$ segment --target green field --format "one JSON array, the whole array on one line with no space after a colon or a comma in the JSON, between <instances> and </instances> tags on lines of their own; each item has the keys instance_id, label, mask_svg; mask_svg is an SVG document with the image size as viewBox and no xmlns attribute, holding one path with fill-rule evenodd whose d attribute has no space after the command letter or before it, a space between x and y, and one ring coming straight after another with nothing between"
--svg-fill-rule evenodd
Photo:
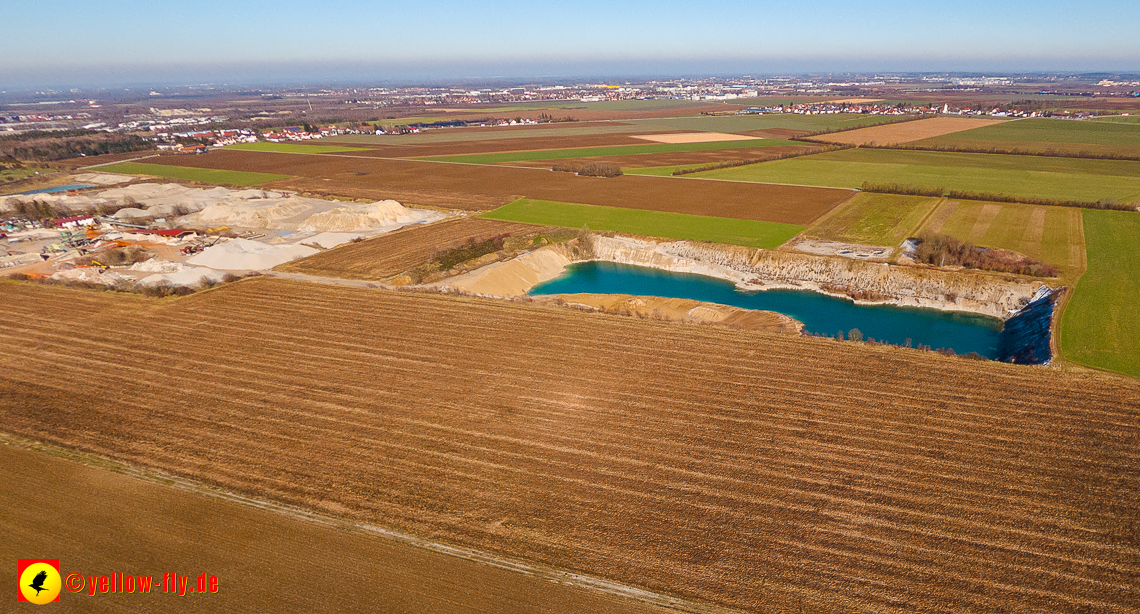
<instances>
[{"instance_id":1,"label":"green field","mask_svg":"<svg viewBox=\"0 0 1140 614\"><path fill-rule=\"evenodd\" d=\"M219 184L242 186L251 186L271 181L288 178L288 175L222 170L129 162L124 162L98 167L97 171L104 172L138 175L146 175Z\"/></svg>"},{"instance_id":2,"label":"green field","mask_svg":"<svg viewBox=\"0 0 1140 614\"><path fill-rule=\"evenodd\" d=\"M838 208L831 214L822 218L805 231L805 235L822 239L892 247L897 246L908 237L915 236L918 227L941 201L937 198L868 193L858 194Z\"/></svg>"},{"instance_id":3,"label":"green field","mask_svg":"<svg viewBox=\"0 0 1140 614\"><path fill-rule=\"evenodd\" d=\"M723 132L730 133L780 128L813 132L832 129L870 126L897 120L894 116L854 114L809 115L785 113L778 114L719 116L697 116L636 120L630 120L630 123L641 126L641 130L677 130Z\"/></svg>"},{"instance_id":4,"label":"green field","mask_svg":"<svg viewBox=\"0 0 1140 614\"><path fill-rule=\"evenodd\" d=\"M674 171L682 169L696 168L706 165L705 164L693 164L666 166L650 167L622 169L624 174L633 175L660 176L671 176Z\"/></svg>"},{"instance_id":5,"label":"green field","mask_svg":"<svg viewBox=\"0 0 1140 614\"><path fill-rule=\"evenodd\" d=\"M311 154L360 151L360 148L322 145L313 145L298 143L287 143L259 142L257 143L243 143L226 146L224 150L236 150L265 152Z\"/></svg>"},{"instance_id":6,"label":"green field","mask_svg":"<svg viewBox=\"0 0 1140 614\"><path fill-rule=\"evenodd\" d=\"M1088 253L1088 267L1064 313L1061 330L1061 347L1065 358L1074 362L1140 377L1140 293L1140 260L1134 256L1140 252L1140 216L1130 212L1083 210L1083 217Z\"/></svg>"},{"instance_id":7,"label":"green field","mask_svg":"<svg viewBox=\"0 0 1140 614\"><path fill-rule=\"evenodd\" d=\"M481 154L442 156L425 157L418 160L475 164L492 164L522 161L534 161L568 159L608 156L620 156L661 153L738 149L749 149L778 146L803 145L799 143L777 139L756 139L751 140L696 143L657 143L642 145L628 145L551 150L542 150Z\"/></svg>"},{"instance_id":8,"label":"green field","mask_svg":"<svg viewBox=\"0 0 1140 614\"><path fill-rule=\"evenodd\" d=\"M1015 196L1092 201L1109 198L1128 203L1140 201L1140 161L1100 160L990 154L970 154L857 148L693 174L687 176L714 179L834 187L859 188L865 180L874 183L895 183Z\"/></svg>"},{"instance_id":9,"label":"green field","mask_svg":"<svg viewBox=\"0 0 1140 614\"><path fill-rule=\"evenodd\" d=\"M372 145L413 145L448 142L487 141L526 138L541 138L606 134L643 133L652 130L642 126L623 123L594 124L582 126L571 122L545 127L489 127L474 129L434 129L417 134L395 135L346 135L321 139L325 143L337 143Z\"/></svg>"},{"instance_id":10,"label":"green field","mask_svg":"<svg viewBox=\"0 0 1140 614\"><path fill-rule=\"evenodd\" d=\"M525 199L521 199L485 214L486 218L580 229L584 227L597 231L603 230L682 240L704 241L763 248L776 248L805 228L797 225L621 208Z\"/></svg>"},{"instance_id":11,"label":"green field","mask_svg":"<svg viewBox=\"0 0 1140 614\"><path fill-rule=\"evenodd\" d=\"M1140 115L1135 115L1123 116L1118 115L1114 116L1109 116L1093 118L1088 121L1103 123L1135 124L1140 125Z\"/></svg>"},{"instance_id":12,"label":"green field","mask_svg":"<svg viewBox=\"0 0 1140 614\"><path fill-rule=\"evenodd\" d=\"M1059 152L1102 154L1140 155L1140 125L1126 123L1085 121L1036 118L1012 121L917 141L912 144L922 146L950 146L1006 150L1043 151L1052 150Z\"/></svg>"},{"instance_id":13,"label":"green field","mask_svg":"<svg viewBox=\"0 0 1140 614\"><path fill-rule=\"evenodd\" d=\"M947 201L941 205L920 231L929 231L955 237L965 242L984 247L1010 250L1057 267L1066 283L1071 283L1081 276L1084 258L1084 236L1081 230L1081 209L1008 203L991 203L975 201Z\"/></svg>"}]
</instances>

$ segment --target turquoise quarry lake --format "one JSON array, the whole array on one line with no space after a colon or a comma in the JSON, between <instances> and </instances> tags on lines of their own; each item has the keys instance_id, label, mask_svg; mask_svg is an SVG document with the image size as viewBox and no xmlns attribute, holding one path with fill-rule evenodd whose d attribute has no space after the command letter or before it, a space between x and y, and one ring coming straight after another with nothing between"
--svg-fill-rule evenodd
<instances>
[{"instance_id":1,"label":"turquoise quarry lake","mask_svg":"<svg viewBox=\"0 0 1140 614\"><path fill-rule=\"evenodd\" d=\"M841 332L845 338L851 329L857 329L867 338L898 345L927 345L934 349L949 348L960 354L973 352L990 359L998 358L1003 323L1000 319L980 315L931 309L876 305L857 305L851 301L810 291L793 290L741 291L731 282L707 276L663 271L651 268L605 262L586 262L572 265L558 278L534 287L530 295L570 294L574 293L625 294L690 299L751 309L775 311L789 316L803 323L807 332L835 336Z\"/></svg>"}]
</instances>

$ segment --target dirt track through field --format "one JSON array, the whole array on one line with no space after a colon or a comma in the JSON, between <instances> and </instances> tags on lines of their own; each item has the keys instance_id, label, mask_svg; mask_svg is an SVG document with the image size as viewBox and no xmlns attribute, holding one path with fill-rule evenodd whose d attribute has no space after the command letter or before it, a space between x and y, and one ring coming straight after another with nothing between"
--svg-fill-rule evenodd
<instances>
[{"instance_id":1,"label":"dirt track through field","mask_svg":"<svg viewBox=\"0 0 1140 614\"><path fill-rule=\"evenodd\" d=\"M969 237L970 241L975 242L980 241L988 231L993 222L1002 210L1002 206L994 204L987 204L982 207L972 228Z\"/></svg>"},{"instance_id":2,"label":"dirt track through field","mask_svg":"<svg viewBox=\"0 0 1140 614\"><path fill-rule=\"evenodd\" d=\"M1040 244L1044 234L1046 214L1047 210L1041 206L1033 209L1022 238L1021 253L1036 253L1040 248Z\"/></svg>"},{"instance_id":3,"label":"dirt track through field","mask_svg":"<svg viewBox=\"0 0 1140 614\"><path fill-rule=\"evenodd\" d=\"M148 594L63 593L53 608L76 612L154 611L159 612L401 612L431 614L520 612L593 614L600 611L639 614L677 612L581 587L536 576L534 569L515 574L502 567L439 552L429 548L375 535L332 519L316 518L247 501L192 491L193 485L168 486L166 476L147 479L124 473L132 469L98 458L68 458L66 451L25 449L6 442L0 449L0 501L6 513L0 522L5 538L0 546L0 555L9 561L39 552L61 560L61 573L148 575L161 580L161 573L174 572L191 577L190 587L203 572L218 578L218 593L179 596L154 589Z\"/></svg>"},{"instance_id":4,"label":"dirt track through field","mask_svg":"<svg viewBox=\"0 0 1140 614\"><path fill-rule=\"evenodd\" d=\"M224 151L195 156L155 158L156 163L247 171L267 170L296 177L259 185L266 189L281 188L381 199L391 197L404 203L479 210L490 209L523 197L547 200L764 221L807 224L853 195L852 190L719 181L664 180L654 177L628 176L606 179L533 169L381 159L345 154L302 155L237 151Z\"/></svg>"},{"instance_id":5,"label":"dirt track through field","mask_svg":"<svg viewBox=\"0 0 1140 614\"><path fill-rule=\"evenodd\" d=\"M931 218L928 225L925 230L929 231L930 233L937 234L941 232L942 228L952 215L959 203L956 201L945 201L936 211Z\"/></svg>"},{"instance_id":6,"label":"dirt track through field","mask_svg":"<svg viewBox=\"0 0 1140 614\"><path fill-rule=\"evenodd\" d=\"M260 278L177 300L160 301L15 283L1 284L0 419L9 432L141 464L233 491L397 528L420 536L601 576L636 586L762 612L1135 611L1140 605L1135 579L1140 573L1140 383L1122 378L946 358L931 353L629 319L507 302L318 285Z\"/></svg>"}]
</instances>

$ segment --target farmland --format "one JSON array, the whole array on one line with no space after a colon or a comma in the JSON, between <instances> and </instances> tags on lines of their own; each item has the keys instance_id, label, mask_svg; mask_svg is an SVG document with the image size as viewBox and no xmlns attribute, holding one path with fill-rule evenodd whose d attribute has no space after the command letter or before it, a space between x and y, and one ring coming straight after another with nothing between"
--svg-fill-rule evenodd
<instances>
[{"instance_id":1,"label":"farmland","mask_svg":"<svg viewBox=\"0 0 1140 614\"><path fill-rule=\"evenodd\" d=\"M291 143L259 142L255 143L241 143L225 146L228 150L254 151L284 153L326 153L349 152L359 152L360 148L311 144Z\"/></svg>"},{"instance_id":2,"label":"farmland","mask_svg":"<svg viewBox=\"0 0 1140 614\"><path fill-rule=\"evenodd\" d=\"M1084 273L1085 239L1082 230L1080 209L1019 204L945 200L921 230L949 235L968 243L985 247L1012 250L1059 268L1066 283L1072 283Z\"/></svg>"},{"instance_id":3,"label":"farmland","mask_svg":"<svg viewBox=\"0 0 1140 614\"><path fill-rule=\"evenodd\" d=\"M1092 211L1083 211L1083 218L1088 256L1088 269L1080 281L1065 313L1061 328L1061 347L1067 359L1083 364L1140 377L1140 311L1135 306L1140 303L1140 288L1136 281L1140 276L1140 267L1135 256L1140 245L1140 226L1135 215L1126 212Z\"/></svg>"},{"instance_id":4,"label":"farmland","mask_svg":"<svg viewBox=\"0 0 1140 614\"><path fill-rule=\"evenodd\" d=\"M683 240L704 241L763 248L776 248L804 229L798 225L620 208L522 199L483 215L486 218L576 228L588 227L591 231L604 230Z\"/></svg>"},{"instance_id":5,"label":"farmland","mask_svg":"<svg viewBox=\"0 0 1140 614\"><path fill-rule=\"evenodd\" d=\"M935 198L880 194L864 192L859 194L807 229L806 234L816 238L881 246L896 246L908 237L915 236L917 228L941 201Z\"/></svg>"},{"instance_id":6,"label":"farmland","mask_svg":"<svg viewBox=\"0 0 1140 614\"><path fill-rule=\"evenodd\" d=\"M634 120L629 123L639 126L644 130L701 131L736 133L769 130L789 130L799 132L809 132L866 126L898 121L898 116L847 114L818 115L781 114L760 114L739 116L697 116Z\"/></svg>"},{"instance_id":7,"label":"farmland","mask_svg":"<svg viewBox=\"0 0 1140 614\"><path fill-rule=\"evenodd\" d=\"M799 145L795 142L776 139L756 139L754 140L693 143L667 143L558 150L537 150L475 155L456 155L425 158L427 160L474 164L493 164L509 162L588 158L604 156L623 156L680 152L722 150L736 150Z\"/></svg>"},{"instance_id":8,"label":"farmland","mask_svg":"<svg viewBox=\"0 0 1140 614\"><path fill-rule=\"evenodd\" d=\"M6 346L0 378L0 414L9 433L110 457L235 492L406 531L416 535L732 607L773 612L1134 611L1140 600L1134 580L1140 569L1136 535L1140 432L1140 385L1127 379L952 359L925 352L631 319L480 299L368 290L255 278L178 300L154 301L11 282L1 284L0 338Z\"/></svg>"},{"instance_id":9,"label":"farmland","mask_svg":"<svg viewBox=\"0 0 1140 614\"><path fill-rule=\"evenodd\" d=\"M803 187L756 185L733 182L692 181L630 176L602 179L541 170L477 165L442 165L438 163L381 159L336 154L300 155L231 151L217 151L191 158L179 158L178 163L210 168L259 172L277 171L293 177L263 185L271 189L288 189L376 199L392 198L405 203L484 211L524 197L545 200L806 225L853 194L849 190Z\"/></svg>"},{"instance_id":10,"label":"farmland","mask_svg":"<svg viewBox=\"0 0 1140 614\"><path fill-rule=\"evenodd\" d=\"M905 143L940 136L1002 123L1001 120L943 117L932 118L871 127L834 134L822 135L813 139L824 142L857 145L876 143L880 144Z\"/></svg>"},{"instance_id":11,"label":"farmland","mask_svg":"<svg viewBox=\"0 0 1140 614\"><path fill-rule=\"evenodd\" d=\"M821 146L804 143L790 146L771 146L752 148L697 150L630 155L590 157L582 160L570 159L527 162L523 161L510 163L517 166L529 166L539 168L550 168L555 164L568 161L585 162L603 162L613 164L622 168L624 173L627 168L634 171L629 174L647 174L661 176L666 176L679 167L703 166L717 163L774 160L789 154L803 154L820 151ZM670 168L669 172L659 171L663 167Z\"/></svg>"},{"instance_id":12,"label":"farmland","mask_svg":"<svg viewBox=\"0 0 1140 614\"><path fill-rule=\"evenodd\" d=\"M251 186L288 178L288 175L268 173L213 169L174 165L128 162L121 162L115 164L98 167L100 171L104 172L152 176L236 186Z\"/></svg>"},{"instance_id":13,"label":"farmland","mask_svg":"<svg viewBox=\"0 0 1140 614\"><path fill-rule=\"evenodd\" d=\"M1097 160L1001 155L888 150L850 149L740 167L698 173L693 176L728 180L856 188L866 181L873 183L895 183L1015 196L1088 201L1115 199L1121 202L1140 202L1140 161Z\"/></svg>"},{"instance_id":14,"label":"farmland","mask_svg":"<svg viewBox=\"0 0 1140 614\"><path fill-rule=\"evenodd\" d=\"M918 141L913 144L920 146L974 148L997 151L1048 152L1140 157L1140 126L1118 123L1045 119L1038 118L1013 121Z\"/></svg>"},{"instance_id":15,"label":"farmland","mask_svg":"<svg viewBox=\"0 0 1140 614\"><path fill-rule=\"evenodd\" d=\"M458 218L426 226L418 226L324 252L279 266L277 270L312 275L378 281L388 279L428 261L435 250L472 241L482 241L499 235L533 231L535 227L529 224L503 222L477 218Z\"/></svg>"},{"instance_id":16,"label":"farmland","mask_svg":"<svg viewBox=\"0 0 1140 614\"><path fill-rule=\"evenodd\" d=\"M492 610L539 614L558 612L645 614L672 611L435 552L340 526L308 522L274 510L259 509L183 487L171 488L158 479L145 480L132 475L134 469L106 459L39 447L23 450L6 437L0 449L0 499L6 512L0 523L6 534L0 554L11 561L32 552L49 552L61 559L61 572L155 574L172 571L192 577L205 571L219 579L218 593L170 599L157 585L150 594L64 594L59 607L86 612L150 611L159 602L161 612L204 612L275 611L285 601L298 611L318 613L398 611L432 614L483 613ZM314 564L336 566L336 573L312 573ZM248 552L256 542L256 555L235 557L235 552Z\"/></svg>"},{"instance_id":17,"label":"farmland","mask_svg":"<svg viewBox=\"0 0 1140 614\"><path fill-rule=\"evenodd\" d=\"M322 139L322 143L373 145L395 145L474 141L489 141L505 139L581 136L606 134L641 133L662 128L649 128L642 125L612 122L582 123L575 122L563 125L530 127L507 127L460 129L447 129L407 135L346 135Z\"/></svg>"}]
</instances>

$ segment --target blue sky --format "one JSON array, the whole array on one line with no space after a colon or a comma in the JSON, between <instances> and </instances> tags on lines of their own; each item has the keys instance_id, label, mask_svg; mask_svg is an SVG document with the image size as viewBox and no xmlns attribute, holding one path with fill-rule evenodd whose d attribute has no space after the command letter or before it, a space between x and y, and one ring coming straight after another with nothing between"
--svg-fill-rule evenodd
<instances>
[{"instance_id":1,"label":"blue sky","mask_svg":"<svg viewBox=\"0 0 1140 614\"><path fill-rule=\"evenodd\" d=\"M366 79L438 77L625 75L678 73L762 73L802 71L927 70L1093 70L1140 71L1140 45L1136 38L1140 1L1096 0L1064 5L1047 2L958 0L951 2L881 0L761 1L550 2L541 0L468 3L440 0L397 2L258 0L187 2L42 0L4 13L4 58L0 65L0 87L83 78L96 81L240 79L261 74L266 78L299 73Z\"/></svg>"}]
</instances>

